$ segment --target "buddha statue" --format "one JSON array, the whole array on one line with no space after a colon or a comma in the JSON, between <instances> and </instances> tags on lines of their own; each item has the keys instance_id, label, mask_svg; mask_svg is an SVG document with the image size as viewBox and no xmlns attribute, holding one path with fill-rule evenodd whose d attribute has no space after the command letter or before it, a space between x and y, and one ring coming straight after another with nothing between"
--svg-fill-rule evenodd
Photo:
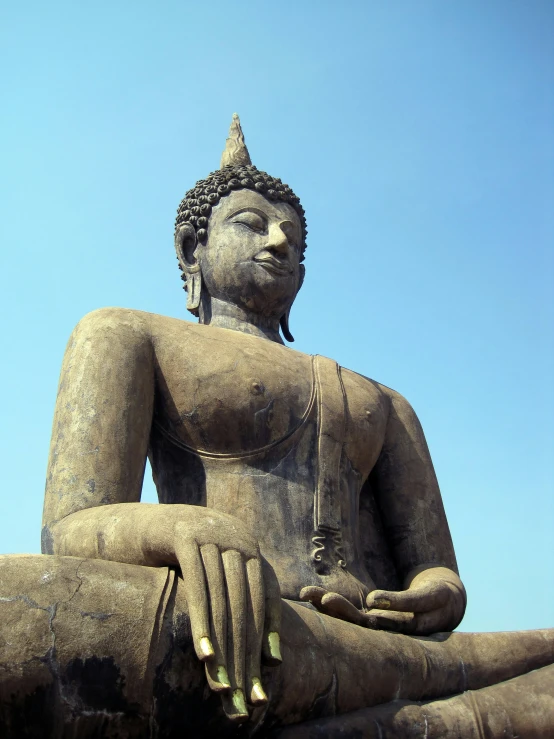
<instances>
[{"instance_id":1,"label":"buddha statue","mask_svg":"<svg viewBox=\"0 0 554 739\"><path fill-rule=\"evenodd\" d=\"M301 202L289 187L253 166L235 115L220 167L188 192L178 208L174 242L191 312L198 324L132 310L105 308L86 315L70 337L61 373L46 486L41 555L0 557L0 604L3 616L0 661L0 724L6 737L343 736L508 736L506 725L525 737L553 730L554 629L503 635L452 633L463 617L466 602L442 501L423 431L409 403L395 391L323 357L304 355L284 345L281 335L290 343L289 312L303 281L307 228ZM160 504L139 502L147 456L151 464Z\"/></svg>"}]
</instances>

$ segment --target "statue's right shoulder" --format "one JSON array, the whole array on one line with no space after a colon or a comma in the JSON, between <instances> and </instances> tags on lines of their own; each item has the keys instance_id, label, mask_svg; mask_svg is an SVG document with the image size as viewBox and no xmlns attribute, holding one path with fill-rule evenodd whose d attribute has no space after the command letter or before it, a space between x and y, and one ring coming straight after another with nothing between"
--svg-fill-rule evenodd
<instances>
[{"instance_id":1,"label":"statue's right shoulder","mask_svg":"<svg viewBox=\"0 0 554 739\"><path fill-rule=\"evenodd\" d=\"M103 307L92 311L86 314L78 323L76 329L94 330L108 327L116 330L125 326L134 326L138 329L141 326L147 325L150 314L137 310L118 307Z\"/></svg>"},{"instance_id":2,"label":"statue's right shoulder","mask_svg":"<svg viewBox=\"0 0 554 739\"><path fill-rule=\"evenodd\" d=\"M155 342L157 338L170 337L177 332L182 336L194 325L188 321L132 309L117 307L105 307L92 311L84 316L74 329L70 342L78 338L91 338L101 335L105 337L110 336L119 342Z\"/></svg>"}]
</instances>

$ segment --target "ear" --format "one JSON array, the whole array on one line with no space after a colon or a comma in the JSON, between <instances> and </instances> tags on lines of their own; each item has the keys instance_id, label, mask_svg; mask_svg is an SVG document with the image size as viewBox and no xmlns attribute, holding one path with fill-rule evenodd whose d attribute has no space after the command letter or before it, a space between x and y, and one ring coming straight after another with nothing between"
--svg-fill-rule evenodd
<instances>
[{"instance_id":1,"label":"ear","mask_svg":"<svg viewBox=\"0 0 554 739\"><path fill-rule=\"evenodd\" d=\"M185 223L180 226L175 235L175 247L180 266L186 278L187 304L187 309L194 315L198 317L202 286L202 281L199 262L196 258L197 239L194 227L190 223Z\"/></svg>"},{"instance_id":2,"label":"ear","mask_svg":"<svg viewBox=\"0 0 554 739\"><path fill-rule=\"evenodd\" d=\"M285 314L280 318L280 324L283 335L285 339L289 342L294 342L294 338L290 332L289 323L290 313L292 305L287 310ZM305 267L302 263L299 266L299 282L297 291L297 295L304 281L305 275Z\"/></svg>"},{"instance_id":3,"label":"ear","mask_svg":"<svg viewBox=\"0 0 554 739\"><path fill-rule=\"evenodd\" d=\"M196 232L193 226L189 223L184 223L178 229L175 234L175 248L181 269L187 274L190 270L198 267L195 254L197 243Z\"/></svg>"}]
</instances>

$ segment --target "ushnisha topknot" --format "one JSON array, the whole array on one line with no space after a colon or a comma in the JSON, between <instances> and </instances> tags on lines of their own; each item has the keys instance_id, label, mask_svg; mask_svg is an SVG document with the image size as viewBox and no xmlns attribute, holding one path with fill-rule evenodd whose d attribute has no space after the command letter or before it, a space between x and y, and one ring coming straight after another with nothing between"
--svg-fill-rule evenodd
<instances>
[{"instance_id":1,"label":"ushnisha topknot","mask_svg":"<svg viewBox=\"0 0 554 739\"><path fill-rule=\"evenodd\" d=\"M221 161L221 169L211 173L205 179L198 181L194 187L188 191L178 207L175 228L176 232L182 224L187 223L193 225L199 243L205 243L207 236L207 227L212 208L224 197L234 190L250 189L260 193L269 200L285 202L291 205L299 216L302 227L301 259L303 260L306 247L307 230L304 210L299 199L288 185L258 169L252 164L245 142L238 116L235 112ZM181 279L186 280L184 273Z\"/></svg>"}]
</instances>

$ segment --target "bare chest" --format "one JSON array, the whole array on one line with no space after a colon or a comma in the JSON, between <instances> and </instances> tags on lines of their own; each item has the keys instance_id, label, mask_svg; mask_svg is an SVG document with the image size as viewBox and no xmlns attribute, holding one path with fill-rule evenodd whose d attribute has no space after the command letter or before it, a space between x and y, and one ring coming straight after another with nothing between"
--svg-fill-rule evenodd
<instances>
[{"instance_id":1,"label":"bare chest","mask_svg":"<svg viewBox=\"0 0 554 739\"><path fill-rule=\"evenodd\" d=\"M190 328L181 342L159 341L156 347L158 366L156 381L156 419L183 443L192 449L218 455L240 455L275 443L286 438L317 412L318 403L325 402L325 397L318 398L313 358L266 340L225 330L199 326ZM368 474L381 447L386 421L386 405L381 393L373 383L347 370L341 371L345 400L342 410L344 414L345 450L353 465L363 474Z\"/></svg>"}]
</instances>

